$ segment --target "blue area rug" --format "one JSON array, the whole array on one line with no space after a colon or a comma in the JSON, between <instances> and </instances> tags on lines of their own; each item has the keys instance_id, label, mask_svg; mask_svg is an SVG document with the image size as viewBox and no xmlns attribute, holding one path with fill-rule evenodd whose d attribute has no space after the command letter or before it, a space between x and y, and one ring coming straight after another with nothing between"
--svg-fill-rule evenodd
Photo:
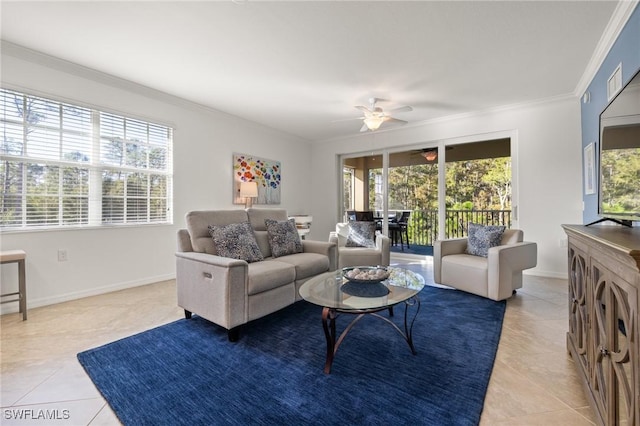
<instances>
[{"instance_id":1,"label":"blue area rug","mask_svg":"<svg viewBox=\"0 0 640 426\"><path fill-rule=\"evenodd\" d=\"M189 320L184 319L78 354L78 359L119 418L125 425L305 425L477 425L479 421L499 339L506 304L453 290L425 287L420 294L421 306L413 331L417 355L412 355L407 344L390 325L374 317L365 317L353 328L338 350L330 375L323 374L326 345L321 323L321 308L306 302L300 302L244 327L237 343L227 342L227 331L196 316ZM394 321L401 326L405 306L397 305ZM344 328L353 316L343 315L337 319L338 329Z\"/></svg>"}]
</instances>

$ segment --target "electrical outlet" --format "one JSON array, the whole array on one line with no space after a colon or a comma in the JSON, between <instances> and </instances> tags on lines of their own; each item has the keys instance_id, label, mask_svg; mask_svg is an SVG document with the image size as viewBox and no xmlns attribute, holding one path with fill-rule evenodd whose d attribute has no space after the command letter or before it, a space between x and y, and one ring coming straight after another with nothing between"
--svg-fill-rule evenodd
<instances>
[{"instance_id":1,"label":"electrical outlet","mask_svg":"<svg viewBox=\"0 0 640 426\"><path fill-rule=\"evenodd\" d=\"M566 238L561 238L559 241L559 246L562 248L566 248L568 245L568 239Z\"/></svg>"},{"instance_id":2,"label":"electrical outlet","mask_svg":"<svg viewBox=\"0 0 640 426\"><path fill-rule=\"evenodd\" d=\"M58 252L58 260L59 262L66 261L68 260L68 256L67 251L66 249L59 249Z\"/></svg>"}]
</instances>

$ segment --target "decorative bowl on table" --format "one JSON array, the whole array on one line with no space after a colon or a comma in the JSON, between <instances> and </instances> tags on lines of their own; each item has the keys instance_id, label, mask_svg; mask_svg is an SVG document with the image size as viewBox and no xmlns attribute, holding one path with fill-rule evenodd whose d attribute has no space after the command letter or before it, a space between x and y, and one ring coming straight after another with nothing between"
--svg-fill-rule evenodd
<instances>
[{"instance_id":1,"label":"decorative bowl on table","mask_svg":"<svg viewBox=\"0 0 640 426\"><path fill-rule=\"evenodd\" d=\"M377 266L360 266L356 267L347 267L342 270L344 278L351 282L358 283L378 283L385 280L390 277L390 273L385 267Z\"/></svg>"}]
</instances>

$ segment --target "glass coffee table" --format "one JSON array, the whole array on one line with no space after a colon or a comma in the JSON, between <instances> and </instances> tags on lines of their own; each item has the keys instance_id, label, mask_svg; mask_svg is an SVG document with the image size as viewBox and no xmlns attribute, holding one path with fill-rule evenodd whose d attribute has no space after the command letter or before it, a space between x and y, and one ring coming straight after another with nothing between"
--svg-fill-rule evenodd
<instances>
[{"instance_id":1,"label":"glass coffee table","mask_svg":"<svg viewBox=\"0 0 640 426\"><path fill-rule=\"evenodd\" d=\"M425 285L424 278L418 274L402 267L386 267L390 272L389 278L381 282L373 283L362 283L350 282L343 277L343 270L338 270L313 277L304 283L299 290L302 298L309 302L323 307L322 314L322 322L327 344L326 360L324 370L326 374L330 373L333 360L340 345L353 326L366 315L372 315L381 319L391 325L407 342L412 353L416 354L412 338L412 328L420 308L420 301L417 295ZM389 317L393 316L393 307L403 302L405 306L404 317L404 331L387 317L377 313L385 310L389 311ZM336 337L336 320L340 314L352 314L356 316L340 335ZM409 310L415 306L415 311L410 319Z\"/></svg>"}]
</instances>

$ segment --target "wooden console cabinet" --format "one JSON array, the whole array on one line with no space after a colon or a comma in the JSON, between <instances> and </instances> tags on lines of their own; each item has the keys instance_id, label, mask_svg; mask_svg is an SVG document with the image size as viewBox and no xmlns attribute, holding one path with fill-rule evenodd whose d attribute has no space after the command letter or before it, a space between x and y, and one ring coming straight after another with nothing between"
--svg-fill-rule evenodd
<instances>
[{"instance_id":1,"label":"wooden console cabinet","mask_svg":"<svg viewBox=\"0 0 640 426\"><path fill-rule=\"evenodd\" d=\"M568 237L569 297L569 330L567 334L567 347L574 360L599 423L603 425L640 425L640 324L639 319L640 293L640 228L629 228L614 226L602 226L562 225Z\"/></svg>"}]
</instances>

